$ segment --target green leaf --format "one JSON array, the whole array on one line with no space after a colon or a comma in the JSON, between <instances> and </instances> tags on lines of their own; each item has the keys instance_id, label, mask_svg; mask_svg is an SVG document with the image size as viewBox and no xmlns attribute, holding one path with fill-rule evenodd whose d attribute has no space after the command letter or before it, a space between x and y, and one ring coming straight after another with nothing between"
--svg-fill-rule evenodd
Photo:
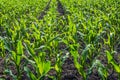
<instances>
[{"instance_id":1,"label":"green leaf","mask_svg":"<svg viewBox=\"0 0 120 80\"><path fill-rule=\"evenodd\" d=\"M21 41L18 41L17 48L17 54L21 56L23 53L23 46Z\"/></svg>"},{"instance_id":2,"label":"green leaf","mask_svg":"<svg viewBox=\"0 0 120 80\"><path fill-rule=\"evenodd\" d=\"M103 80L105 80L106 77L107 79L108 74L106 69L103 67L99 67L98 69L98 73L99 73Z\"/></svg>"},{"instance_id":3,"label":"green leaf","mask_svg":"<svg viewBox=\"0 0 120 80\"><path fill-rule=\"evenodd\" d=\"M91 44L88 44L84 50L82 52L82 63L84 63L89 53L89 50L91 46Z\"/></svg>"},{"instance_id":4,"label":"green leaf","mask_svg":"<svg viewBox=\"0 0 120 80\"><path fill-rule=\"evenodd\" d=\"M4 72L9 75L12 76L13 80L17 80L17 76L13 74L11 70L7 69L4 71Z\"/></svg>"},{"instance_id":5,"label":"green leaf","mask_svg":"<svg viewBox=\"0 0 120 80\"><path fill-rule=\"evenodd\" d=\"M110 52L108 51L106 51L106 55L108 60L108 63L112 63L110 62L114 59L113 58Z\"/></svg>"},{"instance_id":6,"label":"green leaf","mask_svg":"<svg viewBox=\"0 0 120 80\"><path fill-rule=\"evenodd\" d=\"M55 69L58 73L59 71L59 69L58 64L55 64Z\"/></svg>"},{"instance_id":7,"label":"green leaf","mask_svg":"<svg viewBox=\"0 0 120 80\"><path fill-rule=\"evenodd\" d=\"M36 76L26 67L24 67L24 69L27 73L27 76L32 80L38 80Z\"/></svg>"},{"instance_id":8,"label":"green leaf","mask_svg":"<svg viewBox=\"0 0 120 80\"><path fill-rule=\"evenodd\" d=\"M114 67L116 72L120 73L120 65L117 65L115 62L111 62L111 63Z\"/></svg>"},{"instance_id":9,"label":"green leaf","mask_svg":"<svg viewBox=\"0 0 120 80\"><path fill-rule=\"evenodd\" d=\"M23 54L23 58L24 58L29 62L33 64L35 64L35 61L30 59L24 55Z\"/></svg>"},{"instance_id":10,"label":"green leaf","mask_svg":"<svg viewBox=\"0 0 120 80\"><path fill-rule=\"evenodd\" d=\"M24 43L25 46L29 55L31 55L33 58L35 56L35 52L32 48L28 46Z\"/></svg>"},{"instance_id":11,"label":"green leaf","mask_svg":"<svg viewBox=\"0 0 120 80\"><path fill-rule=\"evenodd\" d=\"M51 68L51 62L49 61L45 63L44 66L44 74L46 74Z\"/></svg>"},{"instance_id":12,"label":"green leaf","mask_svg":"<svg viewBox=\"0 0 120 80\"><path fill-rule=\"evenodd\" d=\"M71 50L70 52L74 59L78 59L79 56L78 51L75 51ZM73 48L74 50L74 47L70 47Z\"/></svg>"},{"instance_id":13,"label":"green leaf","mask_svg":"<svg viewBox=\"0 0 120 80\"><path fill-rule=\"evenodd\" d=\"M44 63L43 62L39 62L37 65L37 66L39 69L40 74L43 75L44 69L44 65L43 67Z\"/></svg>"},{"instance_id":14,"label":"green leaf","mask_svg":"<svg viewBox=\"0 0 120 80\"><path fill-rule=\"evenodd\" d=\"M21 60L21 57L23 53L23 49L22 42L20 41L18 41L17 47L17 51L16 60L16 64L19 65Z\"/></svg>"},{"instance_id":15,"label":"green leaf","mask_svg":"<svg viewBox=\"0 0 120 80\"><path fill-rule=\"evenodd\" d=\"M116 72L120 73L120 66L116 64L116 63L113 58L110 52L108 51L106 51L106 53L109 65L111 63L114 67L116 71Z\"/></svg>"},{"instance_id":16,"label":"green leaf","mask_svg":"<svg viewBox=\"0 0 120 80\"><path fill-rule=\"evenodd\" d=\"M16 54L13 50L12 53L12 58L16 63Z\"/></svg>"},{"instance_id":17,"label":"green leaf","mask_svg":"<svg viewBox=\"0 0 120 80\"><path fill-rule=\"evenodd\" d=\"M95 67L97 69L99 74L102 78L102 80L105 80L107 78L108 74L107 70L104 65L99 61L101 60L95 60L93 63L91 68L90 69L91 72Z\"/></svg>"},{"instance_id":18,"label":"green leaf","mask_svg":"<svg viewBox=\"0 0 120 80\"><path fill-rule=\"evenodd\" d=\"M46 75L47 72L51 69L51 65L50 61L46 62L40 61L42 62L37 63L37 65L39 69L39 71L41 75L42 76Z\"/></svg>"}]
</instances>

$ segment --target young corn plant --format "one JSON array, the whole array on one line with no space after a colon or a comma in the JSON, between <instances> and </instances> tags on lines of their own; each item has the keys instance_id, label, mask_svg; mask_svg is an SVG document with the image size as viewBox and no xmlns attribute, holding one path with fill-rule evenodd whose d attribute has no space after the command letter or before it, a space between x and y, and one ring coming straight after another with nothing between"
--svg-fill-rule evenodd
<instances>
[{"instance_id":1,"label":"young corn plant","mask_svg":"<svg viewBox=\"0 0 120 80\"><path fill-rule=\"evenodd\" d=\"M84 67L83 64L80 63L79 61L78 61L80 57L80 55L79 54L75 47L78 47L79 45L78 44L75 44L75 45L70 45L71 51L70 52L73 58L75 66L77 69L79 73L82 76L84 80L86 80L87 78L86 72L84 71ZM76 46L74 47L74 46ZM80 60L82 60L80 59Z\"/></svg>"},{"instance_id":2,"label":"young corn plant","mask_svg":"<svg viewBox=\"0 0 120 80\"><path fill-rule=\"evenodd\" d=\"M62 73L62 67L64 63L65 60L69 57L69 53L65 53L67 54L64 56L62 56L62 51L61 53L57 55L57 60L55 64L54 69L56 70L57 74L57 78L55 79L60 80L61 80L62 76L61 71Z\"/></svg>"},{"instance_id":3,"label":"young corn plant","mask_svg":"<svg viewBox=\"0 0 120 80\"><path fill-rule=\"evenodd\" d=\"M24 52L23 53L23 48L22 41L20 39L17 44L17 48L16 51L12 51L12 57L11 58L15 64L17 71L17 79L21 79L21 72L22 72L20 68L22 56Z\"/></svg>"},{"instance_id":4,"label":"young corn plant","mask_svg":"<svg viewBox=\"0 0 120 80\"><path fill-rule=\"evenodd\" d=\"M100 60L95 59L92 64L93 65L89 68L88 73L89 76L92 72L94 68L96 68L98 73L100 76L102 80L107 80L108 74L107 69L100 61Z\"/></svg>"},{"instance_id":5,"label":"young corn plant","mask_svg":"<svg viewBox=\"0 0 120 80\"><path fill-rule=\"evenodd\" d=\"M32 61L32 66L34 66L36 71L37 75L36 75L30 71L27 67L24 68L27 73L28 77L32 80L35 79L36 80L40 80L44 79L44 78L48 72L51 68L51 62L50 61L46 61L45 59L46 53L44 52L39 52L37 55L33 48L30 47L25 44L28 54L32 57L33 60L29 60L26 56L25 58L31 63Z\"/></svg>"},{"instance_id":6,"label":"young corn plant","mask_svg":"<svg viewBox=\"0 0 120 80\"><path fill-rule=\"evenodd\" d=\"M59 55L57 55L57 59L54 69L55 67L55 69L57 73L57 79L60 80L61 80L61 75L63 62L62 63L61 59Z\"/></svg>"},{"instance_id":7,"label":"young corn plant","mask_svg":"<svg viewBox=\"0 0 120 80\"><path fill-rule=\"evenodd\" d=\"M111 64L114 68L117 73L118 73L118 74L120 80L120 64L116 64L118 63L114 60L112 52L111 52L107 50L106 51L106 57L107 55L108 64Z\"/></svg>"}]
</instances>

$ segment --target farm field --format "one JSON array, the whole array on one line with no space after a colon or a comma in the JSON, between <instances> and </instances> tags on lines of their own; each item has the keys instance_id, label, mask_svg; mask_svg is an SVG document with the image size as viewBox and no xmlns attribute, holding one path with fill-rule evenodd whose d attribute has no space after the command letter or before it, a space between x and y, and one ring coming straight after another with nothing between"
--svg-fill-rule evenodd
<instances>
[{"instance_id":1,"label":"farm field","mask_svg":"<svg viewBox=\"0 0 120 80\"><path fill-rule=\"evenodd\" d=\"M120 80L120 0L0 0L0 80Z\"/></svg>"}]
</instances>

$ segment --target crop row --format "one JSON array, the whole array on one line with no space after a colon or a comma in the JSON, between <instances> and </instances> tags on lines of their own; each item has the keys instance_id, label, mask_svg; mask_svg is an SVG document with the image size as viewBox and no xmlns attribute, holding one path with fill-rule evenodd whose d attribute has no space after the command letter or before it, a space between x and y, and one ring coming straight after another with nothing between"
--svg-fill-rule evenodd
<instances>
[{"instance_id":1,"label":"crop row","mask_svg":"<svg viewBox=\"0 0 120 80\"><path fill-rule=\"evenodd\" d=\"M92 79L91 76L97 73L99 78L103 80L107 80L112 77L115 79L120 79L120 21L120 11L119 0L33 0L0 0L0 58L0 79L10 79L19 80L23 79L38 80L43 80L47 78L54 80L62 80L63 65L65 64L66 59L73 60L75 67L83 80L87 80ZM55 72L55 76L49 74L53 70L55 70L51 73Z\"/></svg>"}]
</instances>

